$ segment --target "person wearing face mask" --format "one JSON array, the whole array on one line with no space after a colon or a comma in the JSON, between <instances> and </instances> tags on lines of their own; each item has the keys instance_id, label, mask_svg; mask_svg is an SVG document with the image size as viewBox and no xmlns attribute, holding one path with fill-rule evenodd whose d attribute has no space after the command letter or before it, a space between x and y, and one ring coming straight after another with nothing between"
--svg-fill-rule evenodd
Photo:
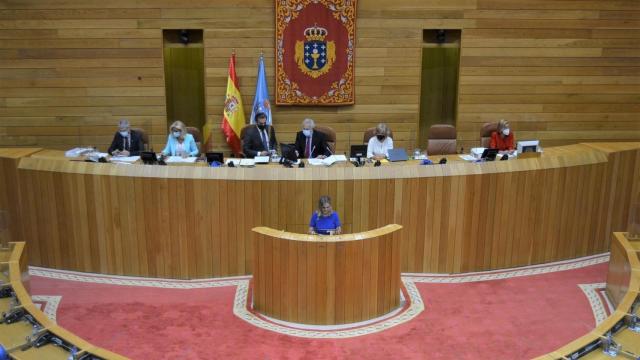
<instances>
[{"instance_id":1,"label":"person wearing face mask","mask_svg":"<svg viewBox=\"0 0 640 360\"><path fill-rule=\"evenodd\" d=\"M491 135L490 143L489 147L497 149L502 152L513 152L515 148L515 140L514 133L510 130L510 126L508 121L501 119L498 124L497 131L494 131Z\"/></svg>"},{"instance_id":2,"label":"person wearing face mask","mask_svg":"<svg viewBox=\"0 0 640 360\"><path fill-rule=\"evenodd\" d=\"M270 150L275 150L277 145L275 130L272 126L267 125L267 118L266 114L262 112L258 112L255 116L255 126L249 126L246 130L242 140L243 152L246 156L252 158L256 156L268 156Z\"/></svg>"},{"instance_id":3,"label":"person wearing face mask","mask_svg":"<svg viewBox=\"0 0 640 360\"><path fill-rule=\"evenodd\" d=\"M393 148L393 141L389 134L390 133L386 124L381 123L376 126L374 135L369 140L367 148L367 157L376 160L386 159L388 156L388 150Z\"/></svg>"},{"instance_id":4,"label":"person wearing face mask","mask_svg":"<svg viewBox=\"0 0 640 360\"><path fill-rule=\"evenodd\" d=\"M295 147L298 157L303 158L324 158L331 155L325 136L322 132L314 131L315 123L313 119L307 118L302 121L302 131L296 133Z\"/></svg>"},{"instance_id":5,"label":"person wearing face mask","mask_svg":"<svg viewBox=\"0 0 640 360\"><path fill-rule=\"evenodd\" d=\"M333 211L331 204L331 198L328 196L321 196L318 205L318 210L314 211L310 219L309 232L310 234L329 235L337 235L341 233L341 224L337 212Z\"/></svg>"},{"instance_id":6,"label":"person wearing face mask","mask_svg":"<svg viewBox=\"0 0 640 360\"><path fill-rule=\"evenodd\" d=\"M173 122L169 128L169 133L166 146L162 152L163 156L180 156L185 157L189 156L193 157L199 155L199 151L194 138L191 134L187 133L185 124L180 121Z\"/></svg>"},{"instance_id":7,"label":"person wearing face mask","mask_svg":"<svg viewBox=\"0 0 640 360\"><path fill-rule=\"evenodd\" d=\"M118 130L115 134L111 144L108 150L108 153L113 156L137 156L144 148L142 137L138 132L132 131L128 120L123 119L119 121Z\"/></svg>"}]
</instances>

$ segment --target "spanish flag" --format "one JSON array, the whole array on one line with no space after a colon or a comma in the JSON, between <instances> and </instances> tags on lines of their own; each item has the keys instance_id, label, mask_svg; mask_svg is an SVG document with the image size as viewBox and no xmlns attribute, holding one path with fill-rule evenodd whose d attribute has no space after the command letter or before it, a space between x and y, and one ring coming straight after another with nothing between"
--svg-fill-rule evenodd
<instances>
[{"instance_id":1,"label":"spanish flag","mask_svg":"<svg viewBox=\"0 0 640 360\"><path fill-rule=\"evenodd\" d=\"M227 143L235 155L241 153L241 144L240 133L245 124L245 119L239 87L238 80L235 69L235 52L230 56L229 71L226 94L224 105L222 124L222 130L225 136Z\"/></svg>"}]
</instances>

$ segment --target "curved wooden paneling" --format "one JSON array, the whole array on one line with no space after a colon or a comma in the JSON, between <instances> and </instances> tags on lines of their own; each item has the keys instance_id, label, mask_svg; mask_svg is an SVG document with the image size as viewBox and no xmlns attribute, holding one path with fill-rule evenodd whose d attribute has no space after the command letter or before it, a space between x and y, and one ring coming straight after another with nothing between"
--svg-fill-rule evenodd
<instances>
[{"instance_id":1,"label":"curved wooden paneling","mask_svg":"<svg viewBox=\"0 0 640 360\"><path fill-rule=\"evenodd\" d=\"M395 223L403 226L401 261L403 272L428 272L453 273L505 268L573 258L608 251L611 231L625 231L632 197L640 191L640 143L614 143L573 145L546 149L543 157L481 164L450 161L448 165L422 166L408 163L377 167L286 168L269 166L250 169L97 164L32 157L24 157L19 164L20 204L20 231L29 243L31 264L38 266L101 273L173 278L198 278L250 274L253 257L250 228L263 226L299 233L307 232L309 218L320 195L329 194L343 223L344 233L356 233Z\"/></svg>"},{"instance_id":2,"label":"curved wooden paneling","mask_svg":"<svg viewBox=\"0 0 640 360\"><path fill-rule=\"evenodd\" d=\"M622 347L618 357L636 358L640 353L640 335L630 330L627 323L628 314L633 313L640 317L640 241L632 241L626 238L626 233L617 232L612 234L611 249L611 258L609 264L609 270L607 278L607 291L616 308L612 315L587 334L575 340L553 352L539 357L535 360L545 360L550 359L554 360L579 358L584 359L608 359L612 358L601 350L603 345L599 343L609 332L613 332L612 339ZM584 348L590 348L590 351L585 351ZM590 344L597 345L592 348Z\"/></svg>"},{"instance_id":3,"label":"curved wooden paneling","mask_svg":"<svg viewBox=\"0 0 640 360\"><path fill-rule=\"evenodd\" d=\"M333 236L304 235L260 227L254 228L253 309L272 318L298 323L323 325L353 323L379 317L397 308L400 304L400 232L401 226L393 224L377 229L362 233Z\"/></svg>"},{"instance_id":4,"label":"curved wooden paneling","mask_svg":"<svg viewBox=\"0 0 640 360\"><path fill-rule=\"evenodd\" d=\"M38 148L5 148L0 150L0 246L7 246L9 242L18 241L21 237L19 233L20 227L15 225L19 220L19 190L17 166L21 158L42 150Z\"/></svg>"},{"instance_id":5,"label":"curved wooden paneling","mask_svg":"<svg viewBox=\"0 0 640 360\"><path fill-rule=\"evenodd\" d=\"M38 308L34 305L28 292L28 279L27 256L24 242L12 242L8 248L0 248L0 270L9 274L9 279L3 279L0 275L0 288L9 287L11 291L11 297L0 297L0 311L3 315L17 313L30 315L31 319L27 321L23 314L16 320L11 322L3 321L0 325L0 343L11 355L11 359L20 360L40 359L55 360L65 360L72 357L69 351L58 344L49 341L38 347L31 346L32 342L41 334L48 333L55 337L68 348L76 347L79 355L92 355L92 359L119 360L127 360L127 358L95 346L80 338L54 323ZM35 330L39 330L36 335Z\"/></svg>"}]
</instances>

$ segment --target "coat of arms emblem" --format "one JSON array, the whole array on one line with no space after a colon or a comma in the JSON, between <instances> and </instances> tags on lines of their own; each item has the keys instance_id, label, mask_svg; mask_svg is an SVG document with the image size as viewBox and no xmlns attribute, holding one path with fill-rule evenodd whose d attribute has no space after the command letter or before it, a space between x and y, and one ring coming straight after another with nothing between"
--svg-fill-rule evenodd
<instances>
[{"instance_id":1,"label":"coat of arms emblem","mask_svg":"<svg viewBox=\"0 0 640 360\"><path fill-rule=\"evenodd\" d=\"M318 27L317 24L312 27L305 29L304 34L306 41L296 41L295 50L295 60L300 70L305 74L315 79L328 72L331 68L335 60L335 41L325 41L328 31L324 28Z\"/></svg>"}]
</instances>

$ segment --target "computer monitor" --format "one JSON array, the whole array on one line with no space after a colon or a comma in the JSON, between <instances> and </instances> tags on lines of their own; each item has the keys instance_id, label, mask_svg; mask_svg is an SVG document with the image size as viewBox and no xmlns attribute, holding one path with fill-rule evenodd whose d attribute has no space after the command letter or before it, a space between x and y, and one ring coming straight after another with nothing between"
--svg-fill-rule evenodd
<instances>
[{"instance_id":1,"label":"computer monitor","mask_svg":"<svg viewBox=\"0 0 640 360\"><path fill-rule=\"evenodd\" d=\"M481 159L487 161L494 161L498 153L498 149L494 148L486 148L483 152L481 156Z\"/></svg>"},{"instance_id":2,"label":"computer monitor","mask_svg":"<svg viewBox=\"0 0 640 360\"><path fill-rule=\"evenodd\" d=\"M206 155L207 164L208 163L210 164L215 161L220 163L223 164L224 162L223 152L207 152Z\"/></svg>"},{"instance_id":3,"label":"computer monitor","mask_svg":"<svg viewBox=\"0 0 640 360\"><path fill-rule=\"evenodd\" d=\"M352 158L356 158L360 157L361 158L365 158L367 154L367 145L351 145L350 152L350 157Z\"/></svg>"},{"instance_id":4,"label":"computer monitor","mask_svg":"<svg viewBox=\"0 0 640 360\"><path fill-rule=\"evenodd\" d=\"M295 144L290 144L280 143L280 146L282 157L283 158L292 162L297 162L298 158L297 154L296 153Z\"/></svg>"},{"instance_id":5,"label":"computer monitor","mask_svg":"<svg viewBox=\"0 0 640 360\"><path fill-rule=\"evenodd\" d=\"M518 141L517 144L517 151L518 153L537 152L538 150L539 144L539 140L529 140L527 141Z\"/></svg>"}]
</instances>

